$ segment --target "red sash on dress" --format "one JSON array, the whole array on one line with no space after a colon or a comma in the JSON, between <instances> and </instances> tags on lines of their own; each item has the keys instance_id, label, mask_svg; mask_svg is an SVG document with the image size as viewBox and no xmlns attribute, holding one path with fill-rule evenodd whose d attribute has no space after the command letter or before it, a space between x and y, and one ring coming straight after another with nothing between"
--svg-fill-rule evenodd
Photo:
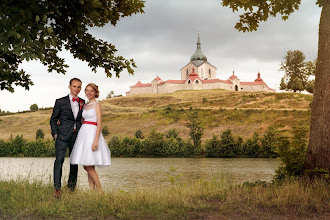
<instances>
[{"instance_id":1,"label":"red sash on dress","mask_svg":"<svg viewBox=\"0 0 330 220\"><path fill-rule=\"evenodd\" d=\"M95 122L88 121L84 121L83 125L84 124L89 124L97 126L97 123Z\"/></svg>"}]
</instances>

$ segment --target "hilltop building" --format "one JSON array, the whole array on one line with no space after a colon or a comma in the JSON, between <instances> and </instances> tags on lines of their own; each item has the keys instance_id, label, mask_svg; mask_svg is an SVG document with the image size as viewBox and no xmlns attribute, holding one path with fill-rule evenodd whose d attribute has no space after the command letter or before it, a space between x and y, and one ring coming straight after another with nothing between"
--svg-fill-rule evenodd
<instances>
[{"instance_id":1,"label":"hilltop building","mask_svg":"<svg viewBox=\"0 0 330 220\"><path fill-rule=\"evenodd\" d=\"M217 68L208 62L206 57L201 50L201 46L199 34L198 33L197 47L196 51L191 57L189 63L184 66L181 70L181 80L168 80L164 81L158 76L153 80L149 83L145 84L139 81L134 85L130 87L130 91L125 93L127 96L132 95L142 94L163 93L169 93L174 92L180 90L197 90L218 89L222 89L236 91L254 91L275 92L275 90L268 87L267 85L260 76L260 74L258 71L257 78L252 82L241 82L240 80L234 73L226 80L216 79L216 72Z\"/></svg>"}]
</instances>

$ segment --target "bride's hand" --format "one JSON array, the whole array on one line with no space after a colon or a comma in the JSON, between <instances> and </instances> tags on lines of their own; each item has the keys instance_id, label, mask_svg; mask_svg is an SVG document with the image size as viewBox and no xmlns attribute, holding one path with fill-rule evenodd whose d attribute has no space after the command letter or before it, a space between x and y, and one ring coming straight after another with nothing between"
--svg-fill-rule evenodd
<instances>
[{"instance_id":1,"label":"bride's hand","mask_svg":"<svg viewBox=\"0 0 330 220\"><path fill-rule=\"evenodd\" d=\"M92 150L93 152L97 150L98 148L98 143L97 142L93 142L92 146Z\"/></svg>"}]
</instances>

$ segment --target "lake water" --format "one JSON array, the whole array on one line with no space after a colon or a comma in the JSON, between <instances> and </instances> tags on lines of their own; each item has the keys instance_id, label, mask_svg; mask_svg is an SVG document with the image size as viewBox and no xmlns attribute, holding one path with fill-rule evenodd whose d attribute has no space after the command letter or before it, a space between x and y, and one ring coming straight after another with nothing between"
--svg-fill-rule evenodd
<instances>
[{"instance_id":1,"label":"lake water","mask_svg":"<svg viewBox=\"0 0 330 220\"><path fill-rule=\"evenodd\" d=\"M229 182L240 184L248 181L253 182L257 180L271 181L276 169L280 166L280 159L227 158L229 159L219 158L112 158L112 163L111 167L97 168L102 185L105 190L119 189L128 190L133 189L138 186L159 187L171 185L170 176L177 176L175 183L187 183L195 179L199 179L210 180L218 176L225 175ZM0 168L1 166L0 180L18 180L41 181L44 183L53 183L53 168L54 158L12 158L0 157ZM82 189L88 189L88 184L86 171L80 165L78 176L78 187ZM62 186L66 183L69 171L69 158L65 158L63 169ZM171 171L171 167L176 168L176 171Z\"/></svg>"}]
</instances>

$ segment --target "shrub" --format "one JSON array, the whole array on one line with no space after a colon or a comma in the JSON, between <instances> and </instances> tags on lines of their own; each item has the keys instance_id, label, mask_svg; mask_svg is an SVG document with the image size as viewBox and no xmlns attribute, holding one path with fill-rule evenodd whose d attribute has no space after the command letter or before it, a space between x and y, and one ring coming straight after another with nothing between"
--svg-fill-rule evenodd
<instances>
[{"instance_id":1,"label":"shrub","mask_svg":"<svg viewBox=\"0 0 330 220\"><path fill-rule=\"evenodd\" d=\"M213 135L212 139L206 141L205 146L205 152L207 157L218 157L219 154L218 149L219 141L216 135L213 134Z\"/></svg>"},{"instance_id":2,"label":"shrub","mask_svg":"<svg viewBox=\"0 0 330 220\"><path fill-rule=\"evenodd\" d=\"M201 148L201 139L203 135L203 129L204 129L201 121L199 117L198 111L193 111L189 116L189 122L187 125L187 126L190 130L189 135L190 136L193 143L196 148Z\"/></svg>"},{"instance_id":3,"label":"shrub","mask_svg":"<svg viewBox=\"0 0 330 220\"><path fill-rule=\"evenodd\" d=\"M103 136L108 136L110 133L108 126L104 126L102 129L102 132Z\"/></svg>"},{"instance_id":4,"label":"shrub","mask_svg":"<svg viewBox=\"0 0 330 220\"><path fill-rule=\"evenodd\" d=\"M258 157L260 153L259 136L257 133L254 133L253 137L249 139L247 139L244 143L242 147L243 155L246 157L252 158L256 158Z\"/></svg>"},{"instance_id":5,"label":"shrub","mask_svg":"<svg viewBox=\"0 0 330 220\"><path fill-rule=\"evenodd\" d=\"M36 133L36 137L35 138L36 140L40 139L44 139L44 132L40 129L38 129Z\"/></svg>"},{"instance_id":6,"label":"shrub","mask_svg":"<svg viewBox=\"0 0 330 220\"><path fill-rule=\"evenodd\" d=\"M260 157L269 158L275 158L279 156L277 152L277 147L278 143L277 143L279 138L279 134L278 130L274 127L270 126L271 127L268 127L264 134L264 135L261 139L260 153Z\"/></svg>"},{"instance_id":7,"label":"shrub","mask_svg":"<svg viewBox=\"0 0 330 220\"><path fill-rule=\"evenodd\" d=\"M236 157L237 155L236 145L235 141L233 137L230 129L226 129L221 135L220 140L218 147L219 147L218 152L218 157Z\"/></svg>"},{"instance_id":8,"label":"shrub","mask_svg":"<svg viewBox=\"0 0 330 220\"><path fill-rule=\"evenodd\" d=\"M135 136L136 138L140 139L144 139L144 137L143 133L139 128L137 131L136 129Z\"/></svg>"},{"instance_id":9,"label":"shrub","mask_svg":"<svg viewBox=\"0 0 330 220\"><path fill-rule=\"evenodd\" d=\"M179 131L176 130L178 129L172 128L174 129L170 129L166 134L166 138L172 138L170 137L177 138L179 137Z\"/></svg>"},{"instance_id":10,"label":"shrub","mask_svg":"<svg viewBox=\"0 0 330 220\"><path fill-rule=\"evenodd\" d=\"M307 142L308 138L307 135L309 130L307 125L303 121L299 121L293 128L292 132L293 136L290 142L289 138L285 137L281 138L278 146L279 154L283 164L277 171L276 169L276 174L274 179L279 180L283 179L286 177L297 177L302 175L304 170L304 164L307 146Z\"/></svg>"},{"instance_id":11,"label":"shrub","mask_svg":"<svg viewBox=\"0 0 330 220\"><path fill-rule=\"evenodd\" d=\"M38 108L37 104L33 104L30 106L30 110L33 111L37 111L38 109Z\"/></svg>"}]
</instances>

